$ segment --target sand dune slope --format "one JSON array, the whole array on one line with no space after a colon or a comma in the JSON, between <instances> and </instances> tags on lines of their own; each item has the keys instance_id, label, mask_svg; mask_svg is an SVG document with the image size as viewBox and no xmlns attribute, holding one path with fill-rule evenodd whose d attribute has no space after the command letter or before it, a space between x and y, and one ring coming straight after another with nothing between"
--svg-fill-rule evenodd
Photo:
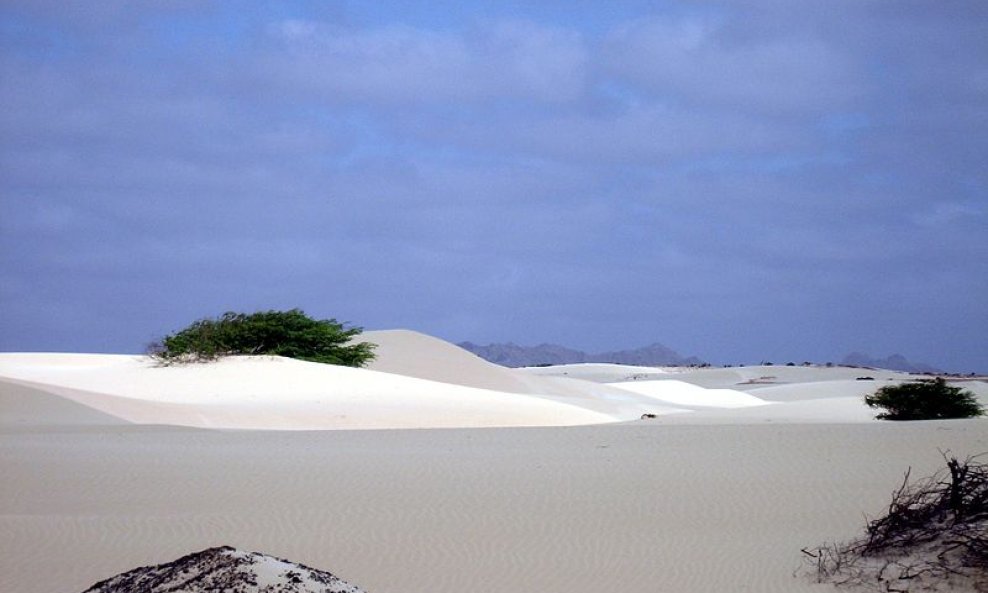
<instances>
[{"instance_id":1,"label":"sand dune slope","mask_svg":"<svg viewBox=\"0 0 988 593\"><path fill-rule=\"evenodd\" d=\"M436 382L368 370L318 364L276 357L232 357L208 364L160 367L143 357L106 355L0 354L0 377L69 399L109 415L140 424L159 423L217 428L308 429L575 425L627 419L560 401Z\"/></svg>"},{"instance_id":2,"label":"sand dune slope","mask_svg":"<svg viewBox=\"0 0 988 593\"><path fill-rule=\"evenodd\" d=\"M916 378L906 373L893 371L832 366L787 366L758 365L745 367L678 369L672 378L689 382L707 388L727 388L746 391L773 385L799 385L830 381L853 381L870 376L871 380L862 381L863 384L875 385L890 381L905 381Z\"/></svg>"},{"instance_id":3,"label":"sand dune slope","mask_svg":"<svg viewBox=\"0 0 988 593\"><path fill-rule=\"evenodd\" d=\"M510 593L672 592L751 591L761 593L809 593L825 590L792 575L801 562L800 548L859 535L864 515L882 512L907 467L920 477L942 466L941 449L961 456L988 450L986 420L909 423L665 425L652 422L559 428L354 431L224 431L148 426L0 431L0 591L23 593L80 592L100 580L133 568L170 561L192 551L225 544L331 570L372 593ZM785 407L781 405L738 409L740 413Z\"/></svg>"},{"instance_id":4,"label":"sand dune slope","mask_svg":"<svg viewBox=\"0 0 988 593\"><path fill-rule=\"evenodd\" d=\"M455 345L421 333L405 330L365 331L361 339L377 344L376 359L367 367L375 370L458 385L536 396L542 399L575 405L625 420L636 419L645 413L656 414L680 413L688 410L630 390L621 389L602 382L585 380L577 376L570 377L564 372L535 373L528 369L507 368L489 362ZM621 367L624 374L640 369L661 373L660 369L637 367Z\"/></svg>"},{"instance_id":5,"label":"sand dune slope","mask_svg":"<svg viewBox=\"0 0 988 593\"><path fill-rule=\"evenodd\" d=\"M862 392L909 376L875 371L873 381L856 381L856 369L710 369L683 371L609 366L527 370L515 374L467 359L443 342L397 333L374 370L339 368L274 358L233 358L211 365L159 368L139 356L0 354L0 592L41 593L82 591L107 577L220 545L270 553L312 566L329 567L374 593L531 593L754 591L760 593L809 593L829 590L792 575L803 559L800 548L858 536L866 514L882 513L907 467L924 476L942 465L941 450L961 457L988 451L988 419L897 423L879 422L861 400ZM525 427L435 430L296 430L300 428L491 427L501 423ZM647 410L692 411L618 423ZM965 382L985 402L988 383ZM267 430L206 430L194 427L263 428Z\"/></svg>"},{"instance_id":6,"label":"sand dune slope","mask_svg":"<svg viewBox=\"0 0 988 593\"><path fill-rule=\"evenodd\" d=\"M706 389L683 381L673 380L644 380L640 381L629 381L609 384L612 386L650 397L666 404L704 408L739 408L768 405L770 403L753 395L739 391L728 389Z\"/></svg>"},{"instance_id":7,"label":"sand dune slope","mask_svg":"<svg viewBox=\"0 0 988 593\"><path fill-rule=\"evenodd\" d=\"M0 427L57 426L73 427L90 426L123 425L128 423L119 417L100 412L93 407L80 404L68 399L43 390L7 380L0 379Z\"/></svg>"},{"instance_id":8,"label":"sand dune slope","mask_svg":"<svg viewBox=\"0 0 988 593\"><path fill-rule=\"evenodd\" d=\"M516 370L520 373L538 377L562 377L598 383L616 383L634 380L651 380L663 378L672 378L673 374L678 373L681 369L673 369L614 364L610 363L573 363L575 364L556 365L545 367L525 367Z\"/></svg>"},{"instance_id":9,"label":"sand dune slope","mask_svg":"<svg viewBox=\"0 0 988 593\"><path fill-rule=\"evenodd\" d=\"M529 393L533 390L524 377L507 368L489 362L449 342L417 332L408 330L379 330L363 332L359 341L376 344L374 360L370 362L367 369L447 383L515 393Z\"/></svg>"},{"instance_id":10,"label":"sand dune slope","mask_svg":"<svg viewBox=\"0 0 988 593\"><path fill-rule=\"evenodd\" d=\"M884 384L914 379L907 374L865 369L766 366L723 369L665 369L602 364L565 365L545 368L509 369L493 365L447 342L408 330L365 333L365 339L379 343L378 358L371 369L353 369L275 357L232 357L213 363L161 367L143 356L82 354L0 354L0 379L12 386L0 392L3 401L0 422L25 424L45 400L55 408L59 397L83 406L70 413L64 405L59 413L78 414L80 423L87 409L94 422L118 419L135 423L221 428L302 430L345 429L522 426L561 426L637 420L644 415L670 416L669 422L859 422L873 420L874 414L863 406L862 397ZM970 380L964 384L988 402L988 384ZM25 399L26 389L37 395L36 402Z\"/></svg>"}]
</instances>

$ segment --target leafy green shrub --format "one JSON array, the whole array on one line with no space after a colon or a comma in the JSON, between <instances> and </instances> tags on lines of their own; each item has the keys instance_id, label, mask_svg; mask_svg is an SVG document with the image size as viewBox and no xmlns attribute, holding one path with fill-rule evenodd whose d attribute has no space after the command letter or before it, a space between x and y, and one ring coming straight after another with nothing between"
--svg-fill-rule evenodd
<instances>
[{"instance_id":1,"label":"leafy green shrub","mask_svg":"<svg viewBox=\"0 0 988 593\"><path fill-rule=\"evenodd\" d=\"M877 415L878 419L900 420L944 419L977 417L985 412L972 392L948 385L942 377L931 380L924 380L882 387L872 394L865 397L865 403L870 407L879 407L887 411Z\"/></svg>"},{"instance_id":2,"label":"leafy green shrub","mask_svg":"<svg viewBox=\"0 0 988 593\"><path fill-rule=\"evenodd\" d=\"M348 328L334 320L314 320L298 309L287 311L267 311L250 314L228 312L215 319L202 319L150 346L149 354L163 363L211 361L226 355L275 355L315 362L357 367L362 366L374 358L373 344L365 343L348 344L353 337L361 333L361 328Z\"/></svg>"}]
</instances>

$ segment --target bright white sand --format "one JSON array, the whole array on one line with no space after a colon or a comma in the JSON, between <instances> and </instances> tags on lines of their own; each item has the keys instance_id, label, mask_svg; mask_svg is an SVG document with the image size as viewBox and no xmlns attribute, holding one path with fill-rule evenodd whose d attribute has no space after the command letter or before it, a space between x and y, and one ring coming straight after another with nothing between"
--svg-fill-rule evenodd
<instances>
[{"instance_id":1,"label":"bright white sand","mask_svg":"<svg viewBox=\"0 0 988 593\"><path fill-rule=\"evenodd\" d=\"M362 338L377 345L377 358L367 368L380 371L457 385L536 396L553 401L575 405L606 414L617 420L638 419L644 413L664 414L688 411L674 406L662 405L654 399L600 382L584 380L581 376L567 377L566 368L542 369L545 373L531 372L537 369L511 369L490 363L463 349L433 337L407 330L366 331ZM626 375L638 369L663 374L661 369L641 367L620 367Z\"/></svg>"},{"instance_id":2,"label":"bright white sand","mask_svg":"<svg viewBox=\"0 0 988 593\"><path fill-rule=\"evenodd\" d=\"M564 402L431 381L362 369L347 368L274 357L233 357L209 364L157 367L144 357L113 355L0 354L0 377L39 387L115 417L139 424L167 423L176 425L218 428L315 429L574 425L615 421L619 418Z\"/></svg>"},{"instance_id":3,"label":"bright white sand","mask_svg":"<svg viewBox=\"0 0 988 593\"><path fill-rule=\"evenodd\" d=\"M728 389L706 389L680 380L645 380L641 381L629 381L609 384L611 385L653 398L661 402L674 405L704 407L729 408L737 408L767 405L771 403L744 392Z\"/></svg>"},{"instance_id":4,"label":"bright white sand","mask_svg":"<svg viewBox=\"0 0 988 593\"><path fill-rule=\"evenodd\" d=\"M735 390L733 394L700 392L685 404L695 411L632 422L563 427L420 430L281 431L273 427L342 426L333 409L367 422L448 422L499 414L505 423L539 418L612 419L621 415L595 411L587 401L602 393L599 409L629 411L657 400L607 384L602 392L569 378L566 394L527 394L525 381L512 392L472 387L434 379L455 377L459 370L439 368L457 353L442 344L442 351L407 353L424 361L413 378L390 372L316 368L286 360L233 360L209 367L149 369L141 358L73 355L0 355L0 592L80 592L97 581L139 566L170 561L190 552L221 544L263 552L332 572L372 593L651 591L797 593L826 590L791 575L801 562L800 548L859 534L865 513L880 514L907 467L922 476L942 466L940 449L960 456L988 451L988 420L878 423L860 401L860 392L886 383L855 381L857 369L710 369L672 374L658 370L631 388L651 391L656 377L667 375L677 394L686 393L677 381ZM270 430L219 430L146 424L184 424L191 420L204 427L221 421L260 424ZM965 383L988 402L988 383ZM774 404L736 407L748 395ZM379 362L387 366L403 355L400 347ZM699 404L703 397L717 399L717 408ZM741 383L773 374L768 383ZM618 368L606 376L620 381Z\"/></svg>"},{"instance_id":5,"label":"bright white sand","mask_svg":"<svg viewBox=\"0 0 988 593\"><path fill-rule=\"evenodd\" d=\"M527 367L517 370L522 373L532 376L545 377L564 377L602 383L614 383L637 380L668 378L669 375L677 374L679 370L655 367L647 367L606 363L579 363L544 367Z\"/></svg>"}]
</instances>

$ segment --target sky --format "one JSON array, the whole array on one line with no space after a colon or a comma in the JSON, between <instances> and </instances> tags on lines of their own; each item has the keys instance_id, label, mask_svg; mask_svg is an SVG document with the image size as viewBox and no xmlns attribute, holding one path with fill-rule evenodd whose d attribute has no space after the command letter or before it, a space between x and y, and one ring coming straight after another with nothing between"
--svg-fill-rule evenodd
<instances>
[{"instance_id":1,"label":"sky","mask_svg":"<svg viewBox=\"0 0 988 593\"><path fill-rule=\"evenodd\" d=\"M0 5L0 351L142 352L147 343L203 318L236 311L302 308L308 314L370 329L408 328L452 341L553 343L594 352L657 343L717 364L839 360L855 350L880 358L896 353L955 372L988 370L988 2L834 0L452 2L266 2L1 0Z\"/></svg>"}]
</instances>

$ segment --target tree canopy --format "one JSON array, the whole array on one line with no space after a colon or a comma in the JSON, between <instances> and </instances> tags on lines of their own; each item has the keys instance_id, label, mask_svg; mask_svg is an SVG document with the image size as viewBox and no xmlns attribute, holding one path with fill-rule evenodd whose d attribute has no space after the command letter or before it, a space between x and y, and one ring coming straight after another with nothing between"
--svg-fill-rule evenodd
<instances>
[{"instance_id":1,"label":"tree canopy","mask_svg":"<svg viewBox=\"0 0 988 593\"><path fill-rule=\"evenodd\" d=\"M870 407L881 407L886 411L877 415L878 419L901 420L946 419L976 417L981 415L985 412L973 393L948 384L941 376L931 380L923 380L882 387L872 394L865 397L865 403Z\"/></svg>"},{"instance_id":2,"label":"tree canopy","mask_svg":"<svg viewBox=\"0 0 988 593\"><path fill-rule=\"evenodd\" d=\"M269 310L250 314L227 312L217 318L207 318L196 321L184 329L168 336L150 346L149 354L165 363L207 361L230 355L275 355L315 362L356 367L361 367L373 359L375 345L368 343L351 343L352 339L362 332L362 328L345 326L334 319L322 320L312 319L298 308L287 311Z\"/></svg>"}]
</instances>

